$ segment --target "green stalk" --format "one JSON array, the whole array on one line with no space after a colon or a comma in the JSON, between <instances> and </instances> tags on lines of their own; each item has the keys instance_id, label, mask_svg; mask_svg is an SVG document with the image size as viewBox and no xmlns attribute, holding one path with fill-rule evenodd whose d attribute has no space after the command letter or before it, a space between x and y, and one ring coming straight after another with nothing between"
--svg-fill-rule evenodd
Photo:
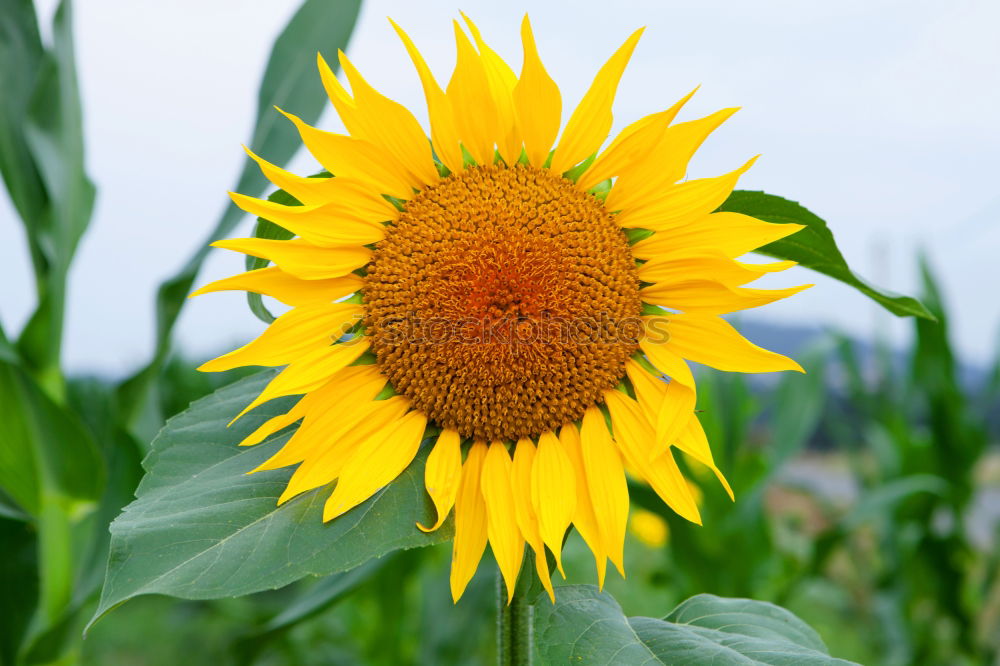
<instances>
[{"instance_id":1,"label":"green stalk","mask_svg":"<svg viewBox=\"0 0 1000 666\"><path fill-rule=\"evenodd\" d=\"M526 553L512 599L508 605L506 587L499 571L497 573L497 643L498 665L503 666L528 666L532 665L533 639L533 610L532 599L538 595L540 587L534 571L534 556L531 549L526 549Z\"/></svg>"}]
</instances>

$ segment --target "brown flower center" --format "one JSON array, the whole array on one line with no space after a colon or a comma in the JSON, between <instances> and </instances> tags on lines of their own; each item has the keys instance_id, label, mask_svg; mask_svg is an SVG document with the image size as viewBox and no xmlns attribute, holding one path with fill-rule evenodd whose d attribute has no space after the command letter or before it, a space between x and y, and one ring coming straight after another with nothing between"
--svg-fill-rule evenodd
<instances>
[{"instance_id":1,"label":"brown flower center","mask_svg":"<svg viewBox=\"0 0 1000 666\"><path fill-rule=\"evenodd\" d=\"M375 250L363 288L367 328L380 368L398 392L439 425L481 440L510 440L534 436L578 419L624 376L624 364L637 347L640 300L634 260L624 234L600 201L548 170L531 167L484 166L454 174L415 196Z\"/></svg>"}]
</instances>

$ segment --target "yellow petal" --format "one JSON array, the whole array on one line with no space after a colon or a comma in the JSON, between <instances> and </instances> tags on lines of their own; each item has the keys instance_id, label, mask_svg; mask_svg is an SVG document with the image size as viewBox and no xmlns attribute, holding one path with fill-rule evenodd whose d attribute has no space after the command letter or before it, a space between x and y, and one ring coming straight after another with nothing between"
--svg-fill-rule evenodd
<instances>
[{"instance_id":1,"label":"yellow petal","mask_svg":"<svg viewBox=\"0 0 1000 666\"><path fill-rule=\"evenodd\" d=\"M767 273L782 271L797 264L792 261L784 261L761 264L749 264L736 261L717 251L704 250L685 255L663 257L659 256L638 266L638 276L641 281L651 283L672 284L694 280L714 280L730 287L741 286L757 279Z\"/></svg>"},{"instance_id":2,"label":"yellow petal","mask_svg":"<svg viewBox=\"0 0 1000 666\"><path fill-rule=\"evenodd\" d=\"M512 468L511 483L514 506L514 513L519 529L535 553L535 564L538 577L553 603L555 599L548 566L546 550L541 536L536 515L531 501L531 478L536 449L530 439L521 439L516 443Z\"/></svg>"},{"instance_id":3,"label":"yellow petal","mask_svg":"<svg viewBox=\"0 0 1000 666\"><path fill-rule=\"evenodd\" d=\"M511 461L505 446L499 442L493 442L490 446L485 459L481 480L482 492L486 507L488 520L487 525L489 542L503 577L508 593L508 605L512 599L524 552L525 541L517 524L511 483L512 469Z\"/></svg>"},{"instance_id":4,"label":"yellow petal","mask_svg":"<svg viewBox=\"0 0 1000 666\"><path fill-rule=\"evenodd\" d=\"M777 224L765 222L740 213L720 212L708 215L683 227L675 228L644 239L632 246L633 255L640 259L651 259L661 256L665 261L669 256L688 255L698 250L719 252L728 257L737 257L795 233L806 227L792 223Z\"/></svg>"},{"instance_id":5,"label":"yellow petal","mask_svg":"<svg viewBox=\"0 0 1000 666\"><path fill-rule=\"evenodd\" d=\"M657 196L672 184L684 178L689 160L707 136L739 109L731 108L722 110L704 118L670 126L663 134L660 140L646 156L625 166L606 199L606 205L612 210L623 210L641 205L649 199Z\"/></svg>"},{"instance_id":6,"label":"yellow petal","mask_svg":"<svg viewBox=\"0 0 1000 666\"><path fill-rule=\"evenodd\" d=\"M524 141L524 147L529 163L540 168L547 159L550 150L558 134L561 122L561 96L558 86L548 74L539 56L527 14L521 23L521 34L523 45L524 57L521 75L513 91L513 100L519 129Z\"/></svg>"},{"instance_id":7,"label":"yellow petal","mask_svg":"<svg viewBox=\"0 0 1000 666\"><path fill-rule=\"evenodd\" d=\"M326 204L303 206L288 206L235 193L230 193L231 198L238 207L251 214L268 220L307 240L312 244L327 247L347 245L363 245L377 242L385 237L385 228L379 222L360 220L349 210L338 204Z\"/></svg>"},{"instance_id":8,"label":"yellow petal","mask_svg":"<svg viewBox=\"0 0 1000 666\"><path fill-rule=\"evenodd\" d=\"M286 447L304 451L304 459L294 472L278 501L279 505L306 491L326 485L343 475L347 464L352 460L360 449L378 442L398 425L411 406L409 401L400 395L381 401L372 401L359 405L354 412L344 415L338 422L328 419L312 424L308 430L300 429ZM352 493L357 492L357 478L349 489Z\"/></svg>"},{"instance_id":9,"label":"yellow petal","mask_svg":"<svg viewBox=\"0 0 1000 666\"><path fill-rule=\"evenodd\" d=\"M718 177L692 180L668 187L651 195L641 202L635 202L623 208L615 220L624 228L642 228L660 232L684 226L703 218L719 207L731 194L740 176L752 166L757 158L753 158L738 169Z\"/></svg>"},{"instance_id":10,"label":"yellow petal","mask_svg":"<svg viewBox=\"0 0 1000 666\"><path fill-rule=\"evenodd\" d=\"M635 163L647 158L660 142L669 125L683 106L695 93L695 89L667 110L647 116L631 124L621 131L608 148L601 153L578 181L578 185L581 189L588 190L604 180L617 177Z\"/></svg>"},{"instance_id":11,"label":"yellow petal","mask_svg":"<svg viewBox=\"0 0 1000 666\"><path fill-rule=\"evenodd\" d=\"M754 344L742 336L726 321L718 317L684 314L672 315L669 324L670 340L667 344L674 352L685 358L723 371L756 373L789 370L804 372L800 365L790 358L764 349Z\"/></svg>"},{"instance_id":12,"label":"yellow petal","mask_svg":"<svg viewBox=\"0 0 1000 666\"><path fill-rule=\"evenodd\" d=\"M513 98L513 91L517 83L517 77L507 63L484 40L479 29L463 11L462 16L471 32L484 67L492 98L496 110L499 135L495 137L500 155L509 166L515 164L520 157L522 142L517 126Z\"/></svg>"},{"instance_id":13,"label":"yellow petal","mask_svg":"<svg viewBox=\"0 0 1000 666\"><path fill-rule=\"evenodd\" d=\"M634 388L638 402L654 430L656 446L653 451L654 456L675 442L681 432L686 426L695 408L696 396L694 389L679 382L666 383L660 378L654 377L637 363L630 360L626 365L626 370Z\"/></svg>"},{"instance_id":14,"label":"yellow petal","mask_svg":"<svg viewBox=\"0 0 1000 666\"><path fill-rule=\"evenodd\" d=\"M337 485L324 506L323 518L324 522L334 519L368 499L380 489L394 480L413 460L419 448L428 419L420 411L411 411L392 427L380 429L361 442L341 471Z\"/></svg>"},{"instance_id":15,"label":"yellow petal","mask_svg":"<svg viewBox=\"0 0 1000 666\"><path fill-rule=\"evenodd\" d=\"M252 446L260 443L266 439L271 435L302 418L304 414L291 411L290 412L270 418L239 443L239 446Z\"/></svg>"},{"instance_id":16,"label":"yellow petal","mask_svg":"<svg viewBox=\"0 0 1000 666\"><path fill-rule=\"evenodd\" d=\"M559 571L565 577L561 561L561 552L564 535L573 518L576 507L577 498L575 484L575 470L561 442L553 432L547 431L541 435L532 468L531 485L532 504L538 519L540 533L543 541L554 554Z\"/></svg>"},{"instance_id":17,"label":"yellow petal","mask_svg":"<svg viewBox=\"0 0 1000 666\"><path fill-rule=\"evenodd\" d=\"M425 470L425 487L435 506L437 517L436 522L429 528L417 523L418 528L425 532L435 531L442 525L453 507L458 490L462 469L461 437L457 431L450 429L443 429L427 459Z\"/></svg>"},{"instance_id":18,"label":"yellow petal","mask_svg":"<svg viewBox=\"0 0 1000 666\"><path fill-rule=\"evenodd\" d=\"M678 311L714 315L725 314L761 306L792 296L813 285L803 285L779 290L768 290L738 287L729 287L713 280L693 280L685 282L668 284L657 284L640 290L640 296L645 302L670 308Z\"/></svg>"},{"instance_id":19,"label":"yellow petal","mask_svg":"<svg viewBox=\"0 0 1000 666\"><path fill-rule=\"evenodd\" d=\"M574 468L577 500L572 522L594 555L597 569L599 588L603 590L609 546L603 541L603 535L598 526L595 506L586 472L580 432L575 424L569 423L560 429L560 440Z\"/></svg>"},{"instance_id":20,"label":"yellow petal","mask_svg":"<svg viewBox=\"0 0 1000 666\"><path fill-rule=\"evenodd\" d=\"M457 61L453 75L447 87L447 96L451 102L462 143L478 164L485 165L494 163L494 145L499 135L499 118L492 96L484 64L456 21L454 27L457 51Z\"/></svg>"},{"instance_id":21,"label":"yellow petal","mask_svg":"<svg viewBox=\"0 0 1000 666\"><path fill-rule=\"evenodd\" d=\"M244 147L248 155L256 161L262 172L271 182L305 205L329 204L335 202L352 211L363 219L378 221L396 220L399 211L373 187L362 182L344 177L302 177L287 171L268 162Z\"/></svg>"},{"instance_id":22,"label":"yellow petal","mask_svg":"<svg viewBox=\"0 0 1000 666\"><path fill-rule=\"evenodd\" d=\"M312 452L317 451L317 442L326 445L325 435L330 434L327 430L319 434L317 428L322 429L328 424L355 424L350 419L365 410L385 385L386 379L375 365L360 365L347 367L333 374L327 383L303 396L291 411L303 416L303 423L279 451L253 471L276 469L301 462ZM371 408L384 407L383 402Z\"/></svg>"},{"instance_id":23,"label":"yellow petal","mask_svg":"<svg viewBox=\"0 0 1000 666\"><path fill-rule=\"evenodd\" d=\"M218 372L244 366L275 366L284 365L311 351L330 345L342 336L344 332L360 321L364 314L363 306L355 304L340 303L310 306L293 309L280 316L257 338L246 345L201 365L197 370L205 372Z\"/></svg>"},{"instance_id":24,"label":"yellow petal","mask_svg":"<svg viewBox=\"0 0 1000 666\"><path fill-rule=\"evenodd\" d=\"M672 379L694 389L695 383L693 376L683 357L670 347L670 318L663 316L643 316L644 333L639 342L640 348L654 366Z\"/></svg>"},{"instance_id":25,"label":"yellow petal","mask_svg":"<svg viewBox=\"0 0 1000 666\"><path fill-rule=\"evenodd\" d=\"M551 169L558 174L564 172L598 151L610 131L613 122L612 107L619 80L644 29L639 29L631 35L599 71L590 87L568 121L552 159Z\"/></svg>"},{"instance_id":26,"label":"yellow petal","mask_svg":"<svg viewBox=\"0 0 1000 666\"><path fill-rule=\"evenodd\" d=\"M373 187L380 193L407 199L413 194L409 175L403 165L395 160L391 154L375 144L349 136L323 131L309 125L293 114L279 110L294 123L308 150L322 166L335 175L357 180Z\"/></svg>"},{"instance_id":27,"label":"yellow petal","mask_svg":"<svg viewBox=\"0 0 1000 666\"><path fill-rule=\"evenodd\" d=\"M343 52L338 52L341 68L350 83L353 99L347 95L322 57L318 53L318 64L324 84L333 103L351 135L377 145L403 164L410 175L409 183L418 190L439 180L439 176L433 162L429 141L413 114L405 107L378 92L362 76Z\"/></svg>"},{"instance_id":28,"label":"yellow petal","mask_svg":"<svg viewBox=\"0 0 1000 666\"><path fill-rule=\"evenodd\" d=\"M190 297L212 292L232 290L241 290L266 295L288 305L297 306L306 306L332 302L353 294L363 286L364 282L360 276L349 274L335 278L316 280L303 280L286 273L276 266L249 271L209 283L191 293Z\"/></svg>"},{"instance_id":29,"label":"yellow petal","mask_svg":"<svg viewBox=\"0 0 1000 666\"><path fill-rule=\"evenodd\" d=\"M596 523L608 556L624 578L623 550L629 507L628 489L621 457L610 436L602 413L595 405L585 411L581 431L583 465L594 511Z\"/></svg>"},{"instance_id":30,"label":"yellow petal","mask_svg":"<svg viewBox=\"0 0 1000 666\"><path fill-rule=\"evenodd\" d=\"M367 338L363 337L344 344L339 344L319 349L304 355L290 364L275 377L265 388L259 396L255 399L230 422L234 422L255 407L275 398L307 393L326 383L334 374L347 366L363 354L371 346Z\"/></svg>"},{"instance_id":31,"label":"yellow petal","mask_svg":"<svg viewBox=\"0 0 1000 666\"><path fill-rule=\"evenodd\" d=\"M605 398L611 417L615 441L629 466L637 472L669 507L687 520L701 524L700 513L688 486L668 449L660 455L650 456L654 449L655 433L643 414L638 403L619 391L610 390L605 392Z\"/></svg>"},{"instance_id":32,"label":"yellow petal","mask_svg":"<svg viewBox=\"0 0 1000 666\"><path fill-rule=\"evenodd\" d=\"M686 425L681 432L676 442L677 448L711 469L715 474L731 499L735 499L734 494L728 482L716 465L705 433L696 414L691 414Z\"/></svg>"},{"instance_id":33,"label":"yellow petal","mask_svg":"<svg viewBox=\"0 0 1000 666\"><path fill-rule=\"evenodd\" d=\"M266 259L274 263L283 271L299 278L308 280L336 278L341 277L368 263L371 257L371 250L362 246L319 247L301 239L283 240L275 240L258 238L222 239L212 243L212 246L230 250Z\"/></svg>"},{"instance_id":34,"label":"yellow petal","mask_svg":"<svg viewBox=\"0 0 1000 666\"><path fill-rule=\"evenodd\" d=\"M462 470L462 476L455 507L455 534L453 544L450 584L453 601L457 603L476 570L486 546L488 536L486 504L481 493L481 482L482 470L487 448L486 443L476 441L470 449Z\"/></svg>"},{"instance_id":35,"label":"yellow petal","mask_svg":"<svg viewBox=\"0 0 1000 666\"><path fill-rule=\"evenodd\" d=\"M422 56L408 35L390 18L390 22L400 38L412 60L420 78L427 103L430 120L432 140L436 154L443 164L452 172L459 172L463 167L463 159L460 143L459 130L455 120L452 104L438 84Z\"/></svg>"}]
</instances>

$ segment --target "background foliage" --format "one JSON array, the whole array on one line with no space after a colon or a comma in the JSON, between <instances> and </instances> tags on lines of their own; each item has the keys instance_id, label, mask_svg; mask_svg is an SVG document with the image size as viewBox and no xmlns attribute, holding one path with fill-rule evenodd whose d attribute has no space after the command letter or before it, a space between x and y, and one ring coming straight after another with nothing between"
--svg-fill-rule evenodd
<instances>
[{"instance_id":1,"label":"background foliage","mask_svg":"<svg viewBox=\"0 0 1000 666\"><path fill-rule=\"evenodd\" d=\"M90 221L96 191L85 171L81 106L74 62L71 1L63 0L54 16L51 43L43 43L31 1L7 0L0 7L0 172L24 229L34 271L37 308L21 332L0 334L0 664L242 664L467 663L495 658L493 567L485 561L458 608L448 597L449 532L426 536L411 527L428 509L420 484L420 461L387 489L325 530L314 515L321 490L274 508L286 471L240 476L287 433L261 448L240 451L231 445L277 406L266 406L229 432L222 424L265 377L237 371L218 376L195 373L194 362L171 353L171 330L208 250L205 242L157 294L157 345L154 357L130 378L64 377L59 365L67 279L75 251ZM1000 664L1000 560L996 517L980 510L1000 494L996 406L1000 397L1000 358L983 373L970 373L958 363L949 343L947 310L925 261L921 301L879 290L849 269L824 221L793 202L760 192L738 192L723 206L773 221L809 224L809 230L764 249L857 288L894 314L913 315L915 345L905 353L828 332L796 351L809 375L756 381L708 373L699 377L701 418L740 500L734 506L711 479L696 477L706 528L679 521L643 486L632 487L633 521L626 552L629 581L611 577L605 594L585 585L564 586L556 606L538 602L534 616L538 660L612 663L623 654L672 660L734 651L773 664L837 663L827 655L869 664ZM360 2L306 0L274 44L260 89L257 123L248 144L277 165L289 161L299 140L271 109L276 103L313 122L323 106L323 92L312 73L316 50L334 63L337 48L347 48ZM592 563L577 535L570 535L565 560L575 582L592 575ZM248 162L234 189L259 196L266 185ZM208 240L227 235L242 218L228 203ZM577 628L595 622L606 629L581 635ZM258 234L274 232L261 220Z\"/></svg>"}]
</instances>

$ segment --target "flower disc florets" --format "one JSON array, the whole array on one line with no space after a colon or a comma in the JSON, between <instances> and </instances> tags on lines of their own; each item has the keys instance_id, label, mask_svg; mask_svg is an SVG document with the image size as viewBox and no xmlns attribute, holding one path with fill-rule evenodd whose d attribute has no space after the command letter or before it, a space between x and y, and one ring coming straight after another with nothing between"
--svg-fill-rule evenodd
<instances>
[{"instance_id":1,"label":"flower disc florets","mask_svg":"<svg viewBox=\"0 0 1000 666\"><path fill-rule=\"evenodd\" d=\"M415 196L375 250L365 281L366 328L381 369L395 388L438 425L458 430L461 435L489 441L532 437L578 419L625 375L625 362L637 349L640 307L639 283L627 239L601 202L566 179L535 167L479 166L451 176Z\"/></svg>"}]
</instances>

